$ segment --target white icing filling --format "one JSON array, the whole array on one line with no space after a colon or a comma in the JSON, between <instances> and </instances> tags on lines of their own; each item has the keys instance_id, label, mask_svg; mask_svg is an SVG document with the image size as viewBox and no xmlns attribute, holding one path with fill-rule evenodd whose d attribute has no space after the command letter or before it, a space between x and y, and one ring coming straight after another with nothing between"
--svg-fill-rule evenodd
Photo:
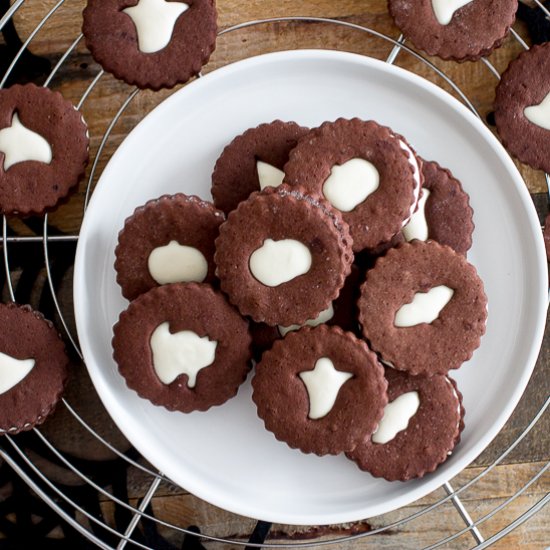
<instances>
[{"instance_id":1,"label":"white icing filling","mask_svg":"<svg viewBox=\"0 0 550 550\"><path fill-rule=\"evenodd\" d=\"M327 322L329 320L334 316L334 310L332 302L328 308L320 312L318 316L313 319L307 320L304 325L298 325L296 324L288 326L283 326L279 325L278 329L281 336L285 336L288 332L295 331L299 329L303 326L309 326L314 327Z\"/></svg>"},{"instance_id":2,"label":"white icing filling","mask_svg":"<svg viewBox=\"0 0 550 550\"><path fill-rule=\"evenodd\" d=\"M180 375L185 373L188 377L187 385L190 389L195 387L197 374L202 369L214 363L217 341L211 341L208 336L200 337L193 331L185 330L172 334L169 329L169 322L164 322L157 327L151 336L150 343L153 355L153 367L161 382L169 385Z\"/></svg>"},{"instance_id":3,"label":"white icing filling","mask_svg":"<svg viewBox=\"0 0 550 550\"><path fill-rule=\"evenodd\" d=\"M534 124L547 130L550 130L550 91L541 102L537 105L528 106L524 110L524 114L527 119Z\"/></svg>"},{"instance_id":4,"label":"white icing filling","mask_svg":"<svg viewBox=\"0 0 550 550\"><path fill-rule=\"evenodd\" d=\"M340 165L334 165L329 176L324 182L322 191L326 199L336 208L344 212L351 212L379 187L379 173L375 166L367 160L360 158L353 158Z\"/></svg>"},{"instance_id":5,"label":"white icing filling","mask_svg":"<svg viewBox=\"0 0 550 550\"><path fill-rule=\"evenodd\" d=\"M0 395L7 392L22 381L30 372L34 368L35 360L31 359L20 360L4 353L0 352Z\"/></svg>"},{"instance_id":6,"label":"white icing filling","mask_svg":"<svg viewBox=\"0 0 550 550\"><path fill-rule=\"evenodd\" d=\"M168 2L164 0L139 0L138 5L121 10L132 19L136 28L139 50L144 53L153 53L163 49L168 45L171 39L176 22L180 15L190 7L186 4L181 2Z\"/></svg>"},{"instance_id":7,"label":"white icing filling","mask_svg":"<svg viewBox=\"0 0 550 550\"><path fill-rule=\"evenodd\" d=\"M259 160L256 163L256 164L260 187L262 190L267 187L278 187L283 181L285 175L283 171L269 164Z\"/></svg>"},{"instance_id":8,"label":"white icing filling","mask_svg":"<svg viewBox=\"0 0 550 550\"><path fill-rule=\"evenodd\" d=\"M353 377L353 373L339 371L335 369L333 362L328 357L323 357L317 360L313 370L300 372L299 375L303 382L308 393L309 401L309 418L314 419L319 419L327 415L332 409L335 403L339 390L346 381Z\"/></svg>"},{"instance_id":9,"label":"white icing filling","mask_svg":"<svg viewBox=\"0 0 550 550\"><path fill-rule=\"evenodd\" d=\"M432 0L432 5L435 16L440 25L447 25L450 23L453 16L456 11L473 1L474 0Z\"/></svg>"},{"instance_id":10,"label":"white icing filling","mask_svg":"<svg viewBox=\"0 0 550 550\"><path fill-rule=\"evenodd\" d=\"M405 430L408 426L410 420L416 413L420 404L419 396L415 390L401 395L385 406L383 417L376 431L372 437L373 443L384 444L394 439L399 432Z\"/></svg>"},{"instance_id":11,"label":"white icing filling","mask_svg":"<svg viewBox=\"0 0 550 550\"><path fill-rule=\"evenodd\" d=\"M427 199L430 195L430 191L426 189L423 189L422 195L418 202L418 208L402 231L406 240L410 241L414 239L418 239L425 242L428 238L429 229L427 223L425 215L425 207Z\"/></svg>"},{"instance_id":12,"label":"white icing filling","mask_svg":"<svg viewBox=\"0 0 550 550\"><path fill-rule=\"evenodd\" d=\"M408 153L408 161L413 169L413 177L415 185L413 191L413 202L410 209L409 215L404 221L403 219L402 227L406 225L411 217L414 213L419 199L421 188L421 177L419 164L413 151L403 139L399 139L400 147Z\"/></svg>"},{"instance_id":13,"label":"white icing filling","mask_svg":"<svg viewBox=\"0 0 550 550\"><path fill-rule=\"evenodd\" d=\"M310 251L303 243L293 239L285 239L277 241L270 239L266 239L261 247L255 250L251 255L249 261L249 267L252 274L255 278L266 286L273 287L280 285L308 272L311 266L312 258Z\"/></svg>"},{"instance_id":14,"label":"white icing filling","mask_svg":"<svg viewBox=\"0 0 550 550\"><path fill-rule=\"evenodd\" d=\"M0 152L4 152L4 162L3 166L5 171L15 164L26 161L36 161L50 164L53 156L52 149L47 140L39 134L25 127L20 121L17 112L13 116L11 126L0 130Z\"/></svg>"},{"instance_id":15,"label":"white icing filling","mask_svg":"<svg viewBox=\"0 0 550 550\"><path fill-rule=\"evenodd\" d=\"M397 327L408 327L415 326L422 323L432 323L439 315L441 311L451 299L454 293L454 290L444 285L440 285L432 288L427 292L416 292L411 303L402 305L396 313L394 324Z\"/></svg>"},{"instance_id":16,"label":"white icing filling","mask_svg":"<svg viewBox=\"0 0 550 550\"><path fill-rule=\"evenodd\" d=\"M151 277L159 284L164 284L178 282L202 282L206 278L208 270L208 264L203 254L196 248L179 244L178 242L173 240L167 245L155 248L150 254L148 260L148 267Z\"/></svg>"}]
</instances>

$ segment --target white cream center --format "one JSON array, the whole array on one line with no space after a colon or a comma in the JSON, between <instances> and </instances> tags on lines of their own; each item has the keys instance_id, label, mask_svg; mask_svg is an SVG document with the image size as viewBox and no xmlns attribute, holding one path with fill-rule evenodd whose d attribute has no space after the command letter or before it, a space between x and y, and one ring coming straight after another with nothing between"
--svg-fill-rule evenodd
<instances>
[{"instance_id":1,"label":"white cream center","mask_svg":"<svg viewBox=\"0 0 550 550\"><path fill-rule=\"evenodd\" d=\"M425 213L425 205L430 195L430 191L426 189L423 189L422 195L418 202L418 208L402 231L406 240L410 241L414 239L418 239L425 242L428 238L429 229L427 223Z\"/></svg>"},{"instance_id":2,"label":"white cream center","mask_svg":"<svg viewBox=\"0 0 550 550\"><path fill-rule=\"evenodd\" d=\"M267 187L277 187L282 184L285 175L283 171L269 164L259 160L256 163L256 164L260 187L262 190Z\"/></svg>"},{"instance_id":3,"label":"white cream center","mask_svg":"<svg viewBox=\"0 0 550 550\"><path fill-rule=\"evenodd\" d=\"M295 331L299 329L303 326L309 326L314 327L327 322L334 316L334 310L332 302L328 308L320 312L318 316L313 319L307 320L304 325L298 325L296 324L288 326L283 326L279 325L278 329L281 336L285 336L288 332Z\"/></svg>"},{"instance_id":4,"label":"white cream center","mask_svg":"<svg viewBox=\"0 0 550 550\"><path fill-rule=\"evenodd\" d=\"M416 413L420 404L419 396L415 390L401 395L385 406L383 417L376 431L372 437L373 443L384 444L394 439L399 432L407 428L410 420Z\"/></svg>"},{"instance_id":5,"label":"white cream center","mask_svg":"<svg viewBox=\"0 0 550 550\"><path fill-rule=\"evenodd\" d=\"M153 355L153 367L162 383L169 385L180 375L185 373L188 377L187 385L190 389L195 387L197 374L202 369L214 363L217 341L211 341L208 336L200 337L193 331L185 330L172 334L169 329L169 322L164 322L157 327L151 336L150 343Z\"/></svg>"},{"instance_id":6,"label":"white cream center","mask_svg":"<svg viewBox=\"0 0 550 550\"><path fill-rule=\"evenodd\" d=\"M20 360L4 353L0 352L0 395L7 392L22 381L30 372L34 368L35 360L31 359Z\"/></svg>"},{"instance_id":7,"label":"white cream center","mask_svg":"<svg viewBox=\"0 0 550 550\"><path fill-rule=\"evenodd\" d=\"M473 1L474 0L432 0L432 5L435 16L440 25L447 25L450 23L453 16L456 11Z\"/></svg>"},{"instance_id":8,"label":"white cream center","mask_svg":"<svg viewBox=\"0 0 550 550\"><path fill-rule=\"evenodd\" d=\"M3 167L5 171L15 164L26 161L36 161L50 164L53 156L52 149L47 140L39 134L25 127L20 121L17 112L13 116L11 126L0 130L0 152L4 153L4 162Z\"/></svg>"},{"instance_id":9,"label":"white cream center","mask_svg":"<svg viewBox=\"0 0 550 550\"><path fill-rule=\"evenodd\" d=\"M308 272L312 263L312 257L308 248L302 243L293 239L285 239L277 241L270 239L266 239L261 247L255 250L251 255L249 261L249 267L252 274L255 278L266 286L273 287L280 285Z\"/></svg>"},{"instance_id":10,"label":"white cream center","mask_svg":"<svg viewBox=\"0 0 550 550\"><path fill-rule=\"evenodd\" d=\"M334 405L340 389L345 382L354 376L352 373L339 371L335 369L333 362L328 357L323 357L318 359L313 370L300 372L299 375L306 387L309 399L309 418L314 419L319 419L327 415L332 409Z\"/></svg>"},{"instance_id":11,"label":"white cream center","mask_svg":"<svg viewBox=\"0 0 550 550\"><path fill-rule=\"evenodd\" d=\"M153 53L161 50L167 46L171 39L176 22L180 15L190 7L186 4L181 2L168 2L164 0L139 0L138 5L121 10L132 19L136 28L139 50L144 53Z\"/></svg>"},{"instance_id":12,"label":"white cream center","mask_svg":"<svg viewBox=\"0 0 550 550\"><path fill-rule=\"evenodd\" d=\"M550 91L541 102L537 105L529 106L524 109L524 114L527 119L534 124L547 130L550 130Z\"/></svg>"},{"instance_id":13,"label":"white cream center","mask_svg":"<svg viewBox=\"0 0 550 550\"><path fill-rule=\"evenodd\" d=\"M422 323L432 323L439 315L441 311L451 299L454 293L454 290L444 285L440 285L432 288L427 292L419 292L415 293L412 302L401 306L396 314L394 324L397 327L408 327L415 326Z\"/></svg>"},{"instance_id":14,"label":"white cream center","mask_svg":"<svg viewBox=\"0 0 550 550\"><path fill-rule=\"evenodd\" d=\"M173 240L167 245L155 248L150 254L148 260L148 268L151 276L159 285L177 282L202 282L206 277L208 270L208 264L203 254L196 248L179 244L178 242Z\"/></svg>"},{"instance_id":15,"label":"white cream center","mask_svg":"<svg viewBox=\"0 0 550 550\"><path fill-rule=\"evenodd\" d=\"M353 210L378 188L379 184L379 173L375 166L367 160L360 158L353 158L340 165L334 165L329 176L325 181L323 185L323 194L328 201L337 209L344 212L348 212Z\"/></svg>"}]
</instances>

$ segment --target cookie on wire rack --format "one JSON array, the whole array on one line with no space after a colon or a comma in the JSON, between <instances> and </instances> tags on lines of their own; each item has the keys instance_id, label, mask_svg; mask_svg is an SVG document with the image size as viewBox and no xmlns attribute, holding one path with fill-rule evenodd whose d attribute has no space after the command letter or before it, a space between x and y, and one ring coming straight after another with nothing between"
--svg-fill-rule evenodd
<instances>
[{"instance_id":1,"label":"cookie on wire rack","mask_svg":"<svg viewBox=\"0 0 550 550\"><path fill-rule=\"evenodd\" d=\"M496 90L495 105L495 121L498 133L506 149L519 160L534 168L550 173L550 42L540 45L535 45L531 49L521 53L518 58L511 62L502 76Z\"/></svg>"},{"instance_id":2,"label":"cookie on wire rack","mask_svg":"<svg viewBox=\"0 0 550 550\"><path fill-rule=\"evenodd\" d=\"M63 342L51 322L46 320L41 313L34 310L29 306L20 306L14 303L0 304L0 388L0 434L13 434L31 429L35 426L43 423L54 410L64 391L68 378L68 359Z\"/></svg>"},{"instance_id":3,"label":"cookie on wire rack","mask_svg":"<svg viewBox=\"0 0 550 550\"><path fill-rule=\"evenodd\" d=\"M83 31L87 46L95 60L108 72L130 84L154 90L173 87L179 83L184 83L199 72L214 50L217 32L217 16L214 0L167 1L163 0L89 0L83 12Z\"/></svg>"},{"instance_id":4,"label":"cookie on wire rack","mask_svg":"<svg viewBox=\"0 0 550 550\"><path fill-rule=\"evenodd\" d=\"M443 59L459 61L475 60L487 55L502 44L514 20L518 5L518 0L388 0L388 9L396 25L401 31L406 39L410 40L415 46L430 55L436 55Z\"/></svg>"},{"instance_id":5,"label":"cookie on wire rack","mask_svg":"<svg viewBox=\"0 0 550 550\"><path fill-rule=\"evenodd\" d=\"M0 90L0 213L24 216L40 215L53 209L73 192L84 175L89 157L89 140L87 126L80 112L58 92L27 83Z\"/></svg>"}]
</instances>

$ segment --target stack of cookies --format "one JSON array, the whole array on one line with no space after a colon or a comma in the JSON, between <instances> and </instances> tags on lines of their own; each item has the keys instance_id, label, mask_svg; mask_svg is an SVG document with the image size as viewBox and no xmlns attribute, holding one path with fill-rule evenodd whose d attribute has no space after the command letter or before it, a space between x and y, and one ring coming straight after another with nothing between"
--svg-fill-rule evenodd
<instances>
[{"instance_id":1,"label":"stack of cookies","mask_svg":"<svg viewBox=\"0 0 550 550\"><path fill-rule=\"evenodd\" d=\"M406 480L434 470L452 451L464 426L462 398L455 382L446 375L471 357L485 331L487 304L482 282L465 256L472 243L473 211L459 181L446 169L420 158L404 137L374 121L356 119L329 121L312 130L291 122L274 121L246 131L225 147L212 172L213 203L182 194L160 197L137 209L120 231L115 266L122 293L132 302L114 327L114 356L129 387L155 404L179 411L205 410L234 396L254 362L253 400L267 429L292 448L319 455L344 453L362 469L390 480Z\"/></svg>"}]
</instances>

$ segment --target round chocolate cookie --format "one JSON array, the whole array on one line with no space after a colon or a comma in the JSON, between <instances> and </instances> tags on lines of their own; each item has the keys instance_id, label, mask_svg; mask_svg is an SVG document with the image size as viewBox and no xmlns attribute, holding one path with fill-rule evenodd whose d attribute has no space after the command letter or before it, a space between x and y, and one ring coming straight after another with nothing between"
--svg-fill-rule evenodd
<instances>
[{"instance_id":1,"label":"round chocolate cookie","mask_svg":"<svg viewBox=\"0 0 550 550\"><path fill-rule=\"evenodd\" d=\"M243 315L249 315L255 321L275 325L303 324L309 319L313 319L336 298L351 268L352 259L351 240L347 225L338 213L326 202L312 198L299 189L283 185L276 188L270 187L254 193L229 214L226 222L220 226L220 234L216 242L215 262L222 289Z\"/></svg>"},{"instance_id":2,"label":"round chocolate cookie","mask_svg":"<svg viewBox=\"0 0 550 550\"><path fill-rule=\"evenodd\" d=\"M152 288L164 284L179 282L205 282L212 283L215 279L215 266L213 260L215 248L214 243L219 231L220 224L225 220L225 215L210 203L195 196L177 194L163 196L148 202L143 206L137 208L131 216L127 218L118 238L118 245L115 250L117 281L121 288L123 296L131 300Z\"/></svg>"},{"instance_id":3,"label":"round chocolate cookie","mask_svg":"<svg viewBox=\"0 0 550 550\"><path fill-rule=\"evenodd\" d=\"M274 433L277 439L306 453L314 453L318 455L335 454L351 450L360 442L371 435L378 425L387 402L386 385L382 368L373 352L368 349L366 343L339 328L322 325L314 328L303 328L274 343L272 349L264 353L252 379L253 393L252 398L257 407L258 416L264 421L266 429Z\"/></svg>"},{"instance_id":4,"label":"round chocolate cookie","mask_svg":"<svg viewBox=\"0 0 550 550\"><path fill-rule=\"evenodd\" d=\"M235 395L240 385L245 379L249 370L250 342L248 324L226 300L224 296L206 284L188 283L175 283L153 289L134 300L120 316L118 323L114 326L113 355L120 373L124 377L129 388L137 392L139 396L172 411L190 412L196 410L204 411L213 406L222 404Z\"/></svg>"},{"instance_id":5,"label":"round chocolate cookie","mask_svg":"<svg viewBox=\"0 0 550 550\"><path fill-rule=\"evenodd\" d=\"M199 72L214 50L217 30L215 1L211 0L168 1L164 0L89 0L83 12L83 31L87 46L95 60L108 72L130 84L155 90L174 87L177 83L184 83Z\"/></svg>"},{"instance_id":6,"label":"round chocolate cookie","mask_svg":"<svg viewBox=\"0 0 550 550\"><path fill-rule=\"evenodd\" d=\"M474 267L465 258L448 247L433 241L424 242L417 240L392 248L377 261L374 268L367 273L366 281L361 288L361 296L359 302L359 319L365 336L374 350L380 353L383 359L397 369L407 371L412 374L445 374L448 370L458 368L471 357L485 331L487 314L487 299L484 293L483 284Z\"/></svg>"},{"instance_id":7,"label":"round chocolate cookie","mask_svg":"<svg viewBox=\"0 0 550 550\"><path fill-rule=\"evenodd\" d=\"M444 462L460 439L460 433L464 427L463 416L462 397L451 380L444 375L424 376L413 376L387 367L385 373L388 384L388 404L385 408L383 417L375 433L358 445L346 456L356 462L360 469L367 471L376 477L382 477L390 481L419 478L436 469L438 465Z\"/></svg>"},{"instance_id":8,"label":"round chocolate cookie","mask_svg":"<svg viewBox=\"0 0 550 550\"><path fill-rule=\"evenodd\" d=\"M63 342L51 322L47 321L39 312L35 311L29 306L20 306L13 303L0 304L0 388L0 434L13 434L31 429L40 424L50 415L61 398L68 379L68 359Z\"/></svg>"},{"instance_id":9,"label":"round chocolate cookie","mask_svg":"<svg viewBox=\"0 0 550 550\"><path fill-rule=\"evenodd\" d=\"M396 25L406 37L418 48L430 55L436 55L443 59L451 59L457 61L476 60L500 46L514 21L518 4L517 0L474 0L451 3L447 0L388 0L388 9Z\"/></svg>"},{"instance_id":10,"label":"round chocolate cookie","mask_svg":"<svg viewBox=\"0 0 550 550\"><path fill-rule=\"evenodd\" d=\"M52 209L73 190L84 175L89 156L89 143L87 127L80 112L59 93L33 84L15 86L0 90L0 213L25 216L42 214Z\"/></svg>"},{"instance_id":11,"label":"round chocolate cookie","mask_svg":"<svg viewBox=\"0 0 550 550\"><path fill-rule=\"evenodd\" d=\"M245 131L226 146L216 163L212 177L212 193L214 204L221 210L227 213L236 208L238 204L252 193L268 186L276 186L281 183L284 175L282 170L288 159L289 153L296 145L298 139L310 130L293 122L285 122L277 120Z\"/></svg>"},{"instance_id":12,"label":"round chocolate cookie","mask_svg":"<svg viewBox=\"0 0 550 550\"><path fill-rule=\"evenodd\" d=\"M496 90L495 105L495 120L498 132L503 144L511 154L532 167L550 173L550 42L535 46L520 54L516 60L512 61L502 76Z\"/></svg>"},{"instance_id":13,"label":"round chocolate cookie","mask_svg":"<svg viewBox=\"0 0 550 550\"><path fill-rule=\"evenodd\" d=\"M284 167L285 183L301 186L313 195L327 200L342 213L343 218L349 225L355 253L366 248L373 249L391 240L401 229L415 210L421 186L421 174L418 160L412 149L401 136L396 135L388 128L371 121L356 119L339 119L334 122L326 122L300 139L297 146L291 151L288 163Z\"/></svg>"},{"instance_id":14,"label":"round chocolate cookie","mask_svg":"<svg viewBox=\"0 0 550 550\"><path fill-rule=\"evenodd\" d=\"M438 163L422 160L422 168L424 179L422 193L418 204L418 208L407 225L403 229L403 233L407 241L418 239L424 241L430 239L451 247L460 254L465 255L471 246L474 227L473 220L473 211L469 204L469 195L464 192L460 183L448 169L442 168Z\"/></svg>"}]
</instances>

